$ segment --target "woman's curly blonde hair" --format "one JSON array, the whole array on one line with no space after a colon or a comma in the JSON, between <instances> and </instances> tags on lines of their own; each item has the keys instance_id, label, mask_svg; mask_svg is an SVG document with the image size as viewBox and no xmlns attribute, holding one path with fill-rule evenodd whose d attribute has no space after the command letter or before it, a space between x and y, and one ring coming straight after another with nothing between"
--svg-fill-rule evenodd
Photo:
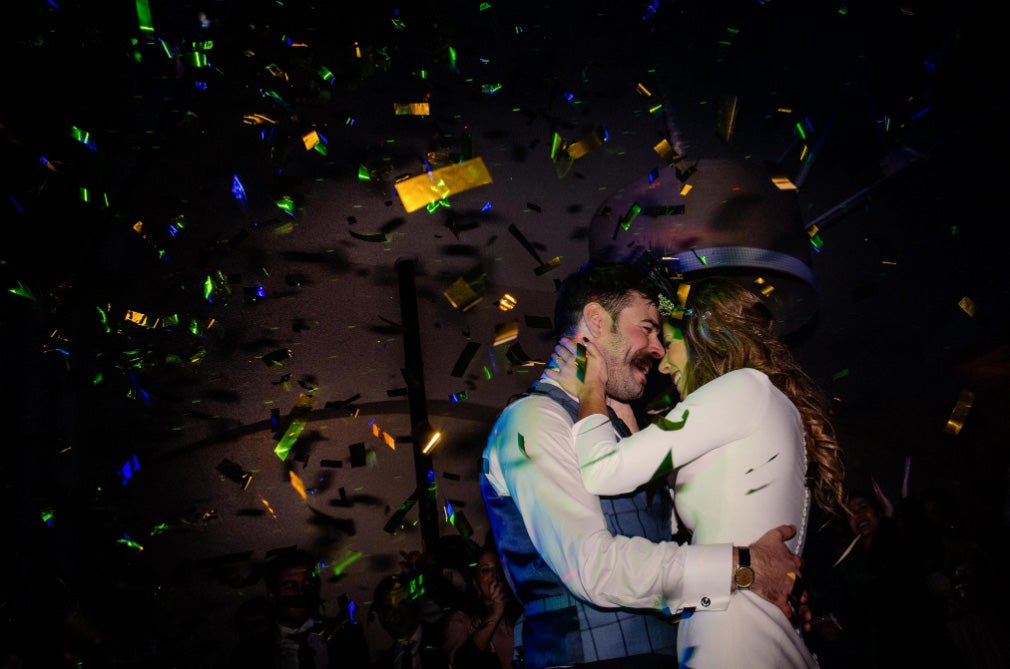
<instances>
[{"instance_id":1,"label":"woman's curly blonde hair","mask_svg":"<svg viewBox=\"0 0 1010 669\"><path fill-rule=\"evenodd\" d=\"M807 481L817 505L830 514L847 513L844 483L845 472L841 450L828 417L822 392L801 368L788 348L774 335L772 314L756 293L728 279L706 278L691 282L687 301L688 315L682 319L669 321L684 333L690 363L685 371L685 394L730 371L742 368L753 368L765 373L776 387L790 399L799 411L804 428L808 466Z\"/></svg>"}]
</instances>

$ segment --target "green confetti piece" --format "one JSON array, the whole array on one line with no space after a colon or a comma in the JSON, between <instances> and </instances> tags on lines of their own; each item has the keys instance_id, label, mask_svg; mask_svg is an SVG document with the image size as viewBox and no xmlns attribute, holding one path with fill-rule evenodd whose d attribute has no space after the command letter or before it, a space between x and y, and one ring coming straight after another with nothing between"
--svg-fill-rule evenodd
<instances>
[{"instance_id":1,"label":"green confetti piece","mask_svg":"<svg viewBox=\"0 0 1010 669\"><path fill-rule=\"evenodd\" d=\"M274 450L275 454L283 461L286 460L294 444L306 426L306 421L295 418L292 422L285 434L279 441Z\"/></svg>"},{"instance_id":2,"label":"green confetti piece","mask_svg":"<svg viewBox=\"0 0 1010 669\"><path fill-rule=\"evenodd\" d=\"M584 382L587 363L587 351L586 346L582 343L578 343L576 347L576 372L577 378L580 382Z\"/></svg>"},{"instance_id":3,"label":"green confetti piece","mask_svg":"<svg viewBox=\"0 0 1010 669\"><path fill-rule=\"evenodd\" d=\"M685 425L688 419L689 411L685 410L681 421L672 421L663 416L658 417L654 423L661 429L665 431L674 431L682 429Z\"/></svg>"},{"instance_id":4,"label":"green confetti piece","mask_svg":"<svg viewBox=\"0 0 1010 669\"><path fill-rule=\"evenodd\" d=\"M333 565L333 572L335 576L339 576L352 564L362 558L364 554L361 552L353 552L339 562Z\"/></svg>"},{"instance_id":5,"label":"green confetti piece","mask_svg":"<svg viewBox=\"0 0 1010 669\"><path fill-rule=\"evenodd\" d=\"M152 17L148 0L136 0L136 9L138 17L139 27L142 32L154 32L154 29Z\"/></svg>"},{"instance_id":6,"label":"green confetti piece","mask_svg":"<svg viewBox=\"0 0 1010 669\"><path fill-rule=\"evenodd\" d=\"M8 289L10 293L29 299L33 301L37 301L36 297L29 288L28 288L19 280L17 287L11 288Z\"/></svg>"},{"instance_id":7,"label":"green confetti piece","mask_svg":"<svg viewBox=\"0 0 1010 669\"><path fill-rule=\"evenodd\" d=\"M126 545L131 548L137 549L139 551L143 551L143 546L138 543L130 538L129 535L125 535L124 538L118 539L117 543Z\"/></svg>"},{"instance_id":8,"label":"green confetti piece","mask_svg":"<svg viewBox=\"0 0 1010 669\"><path fill-rule=\"evenodd\" d=\"M556 131L553 135L551 147L550 152L550 157L552 161L557 161L559 152L562 149L564 142L560 135Z\"/></svg>"},{"instance_id":9,"label":"green confetti piece","mask_svg":"<svg viewBox=\"0 0 1010 669\"><path fill-rule=\"evenodd\" d=\"M643 209L637 202L632 204L632 205L619 222L622 228L626 231L629 229L631 224Z\"/></svg>"}]
</instances>

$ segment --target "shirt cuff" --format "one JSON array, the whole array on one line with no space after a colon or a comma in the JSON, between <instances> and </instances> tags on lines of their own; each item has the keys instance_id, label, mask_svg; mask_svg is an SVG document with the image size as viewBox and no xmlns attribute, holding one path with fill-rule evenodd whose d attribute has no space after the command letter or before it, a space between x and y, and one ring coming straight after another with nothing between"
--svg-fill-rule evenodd
<instances>
[{"instance_id":1,"label":"shirt cuff","mask_svg":"<svg viewBox=\"0 0 1010 669\"><path fill-rule=\"evenodd\" d=\"M733 544L713 544L709 545L690 545L683 548L684 558L683 604L685 608L694 608L695 612L708 611L722 611L728 607L730 598L733 551Z\"/></svg>"}]
</instances>

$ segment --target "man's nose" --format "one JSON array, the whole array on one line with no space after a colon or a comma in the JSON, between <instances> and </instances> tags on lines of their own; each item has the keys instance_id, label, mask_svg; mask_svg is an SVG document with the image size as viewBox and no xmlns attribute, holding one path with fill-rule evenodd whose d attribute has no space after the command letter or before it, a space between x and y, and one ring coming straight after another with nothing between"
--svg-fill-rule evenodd
<instances>
[{"instance_id":1,"label":"man's nose","mask_svg":"<svg viewBox=\"0 0 1010 669\"><path fill-rule=\"evenodd\" d=\"M666 350L659 338L660 337L653 335L655 336L650 336L648 351L651 356L657 359L663 358L665 356Z\"/></svg>"}]
</instances>

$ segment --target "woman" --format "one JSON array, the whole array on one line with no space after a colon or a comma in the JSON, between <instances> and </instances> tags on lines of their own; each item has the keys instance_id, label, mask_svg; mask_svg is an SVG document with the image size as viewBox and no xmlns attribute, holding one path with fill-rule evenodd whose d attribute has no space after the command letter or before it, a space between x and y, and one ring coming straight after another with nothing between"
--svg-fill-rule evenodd
<instances>
[{"instance_id":1,"label":"woman","mask_svg":"<svg viewBox=\"0 0 1010 669\"><path fill-rule=\"evenodd\" d=\"M845 513L841 454L814 383L798 366L787 348L772 335L772 317L756 294L726 279L706 279L691 284L684 305L675 306L675 292L659 297L666 353L658 367L670 376L682 400L662 419L618 443L605 406L606 369L591 341L586 343L584 382L579 382L578 358L562 344L555 349L555 377L580 400L579 420L574 427L584 482L593 494L612 495L633 490L656 477L675 471L675 506L681 523L692 532L692 544L731 543L745 547L770 525L794 524L798 533L788 543L794 552L802 554L811 499L830 513ZM729 608L722 612L705 612L683 618L677 634L681 666L696 668L753 667L817 667L816 661L783 611L746 589L735 588Z\"/></svg>"},{"instance_id":2,"label":"woman","mask_svg":"<svg viewBox=\"0 0 1010 669\"><path fill-rule=\"evenodd\" d=\"M501 572L498 555L493 545L488 544L480 552L470 574L470 606L452 611L447 617L444 634L445 640L443 648L454 669L510 669L513 665L514 641L513 629L516 619L515 603Z\"/></svg>"}]
</instances>

